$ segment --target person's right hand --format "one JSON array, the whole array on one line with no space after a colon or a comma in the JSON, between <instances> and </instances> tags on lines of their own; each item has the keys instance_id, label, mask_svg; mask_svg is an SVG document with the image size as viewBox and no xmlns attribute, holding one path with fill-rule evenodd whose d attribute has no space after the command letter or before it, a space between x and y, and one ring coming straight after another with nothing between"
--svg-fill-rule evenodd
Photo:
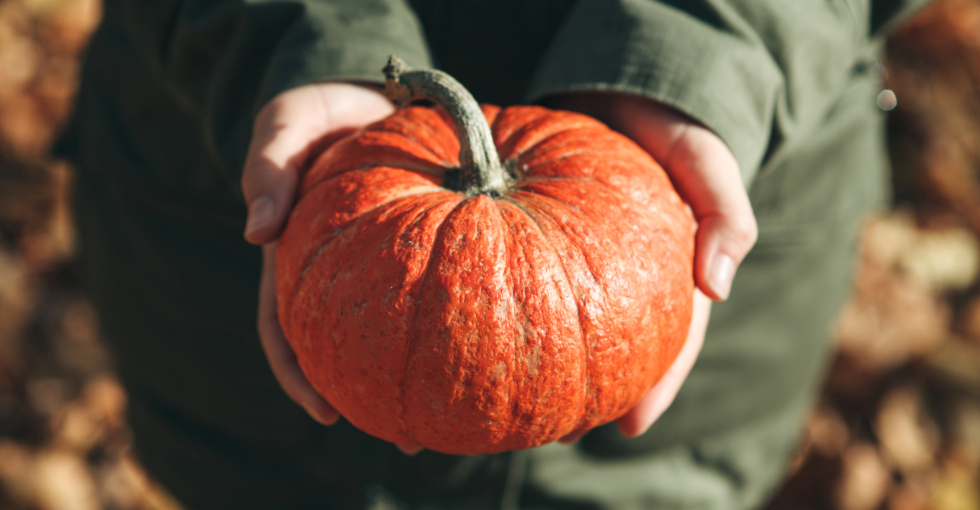
<instances>
[{"instance_id":1,"label":"person's right hand","mask_svg":"<svg viewBox=\"0 0 980 510\"><path fill-rule=\"evenodd\" d=\"M710 300L721 301L727 299L736 270L757 239L757 226L749 198L742 183L737 162L726 144L709 129L667 106L647 98L626 94L603 92L576 92L554 96L544 101L546 106L575 111L592 115L633 140L663 166L680 195L690 206L698 224L693 272L696 285L691 326L684 346L667 373L634 407L616 421L625 437L635 437L645 432L671 404L693 366L702 346L710 313ZM566 443L577 441L588 431L579 430L561 439Z\"/></svg>"},{"instance_id":2,"label":"person's right hand","mask_svg":"<svg viewBox=\"0 0 980 510\"><path fill-rule=\"evenodd\" d=\"M296 88L282 93L265 105L256 118L253 128L253 136L243 170L242 187L248 208L248 216L244 237L249 242L263 247L263 264L260 283L258 310L258 331L263 349L276 379L290 398L305 409L312 418L326 426L338 421L339 413L316 392L300 369L293 351L284 337L278 318L275 285L275 260L276 242L292 209L301 172L313 158L346 134L390 115L395 109L388 99L374 88L346 83L321 83ZM416 453L419 448L399 446L407 454Z\"/></svg>"}]
</instances>

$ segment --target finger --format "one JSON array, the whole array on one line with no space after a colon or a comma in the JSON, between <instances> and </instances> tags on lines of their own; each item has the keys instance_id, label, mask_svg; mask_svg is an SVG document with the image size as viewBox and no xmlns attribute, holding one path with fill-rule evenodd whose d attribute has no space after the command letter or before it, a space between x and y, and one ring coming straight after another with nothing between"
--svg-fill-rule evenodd
<instances>
[{"instance_id":1,"label":"finger","mask_svg":"<svg viewBox=\"0 0 980 510\"><path fill-rule=\"evenodd\" d=\"M401 444L395 446L404 454L408 456L413 456L417 454L422 451L424 447L420 445L399 445Z\"/></svg>"},{"instance_id":2,"label":"finger","mask_svg":"<svg viewBox=\"0 0 980 510\"><path fill-rule=\"evenodd\" d=\"M262 346L275 376L281 386L290 398L306 410L309 415L322 424L329 425L335 424L339 417L339 413L313 389L302 372L293 351L284 337L278 320L274 276L276 242L263 246L263 267L260 281L258 315L258 330Z\"/></svg>"},{"instance_id":3,"label":"finger","mask_svg":"<svg viewBox=\"0 0 980 510\"><path fill-rule=\"evenodd\" d=\"M289 106L281 101L274 101L262 109L256 120L253 136L243 169L242 186L248 210L245 232L245 239L254 244L263 244L273 240L278 236L292 203L298 179L297 156L302 157L309 143L307 127L288 122Z\"/></svg>"},{"instance_id":4,"label":"finger","mask_svg":"<svg viewBox=\"0 0 980 510\"><path fill-rule=\"evenodd\" d=\"M729 150L713 133L699 126L689 125L677 138L665 160L665 165L680 193L687 199L698 222L694 267L696 284L705 294L715 300L727 300L736 269L755 243L757 236L757 226L748 196L744 189L737 163Z\"/></svg>"},{"instance_id":5,"label":"finger","mask_svg":"<svg viewBox=\"0 0 980 510\"><path fill-rule=\"evenodd\" d=\"M242 186L248 209L245 239L254 244L264 244L277 238L291 209L300 172L313 156L324 150L334 141L353 130L390 115L394 108L385 97L373 89L349 83L329 83L311 85L290 90L276 97L262 109L256 118L252 139L243 169Z\"/></svg>"},{"instance_id":6,"label":"finger","mask_svg":"<svg viewBox=\"0 0 980 510\"><path fill-rule=\"evenodd\" d=\"M664 376L640 401L637 405L616 421L623 436L630 438L643 434L666 410L674 400L682 384L691 370L701 349L710 314L711 301L700 290L695 290L693 314L689 333L679 354Z\"/></svg>"}]
</instances>

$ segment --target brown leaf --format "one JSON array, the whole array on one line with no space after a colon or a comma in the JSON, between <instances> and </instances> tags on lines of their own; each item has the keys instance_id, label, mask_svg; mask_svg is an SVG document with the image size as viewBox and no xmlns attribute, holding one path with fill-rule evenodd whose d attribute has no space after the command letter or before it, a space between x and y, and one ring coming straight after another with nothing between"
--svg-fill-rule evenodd
<instances>
[{"instance_id":1,"label":"brown leaf","mask_svg":"<svg viewBox=\"0 0 980 510\"><path fill-rule=\"evenodd\" d=\"M860 442L851 444L843 453L843 471L834 492L837 507L841 510L872 510L878 507L884 500L891 483L891 473L876 449L869 443Z\"/></svg>"},{"instance_id":2,"label":"brown leaf","mask_svg":"<svg viewBox=\"0 0 980 510\"><path fill-rule=\"evenodd\" d=\"M15 258L13 254L0 247L0 372L13 369L20 356L21 338L30 318L30 314L36 305L37 296L35 283L19 260Z\"/></svg>"},{"instance_id":3,"label":"brown leaf","mask_svg":"<svg viewBox=\"0 0 980 510\"><path fill-rule=\"evenodd\" d=\"M0 444L0 479L6 491L20 506L40 510L97 510L99 506L95 485L83 460L70 452L55 450L44 450L35 452L10 441L2 440Z\"/></svg>"},{"instance_id":4,"label":"brown leaf","mask_svg":"<svg viewBox=\"0 0 980 510\"><path fill-rule=\"evenodd\" d=\"M32 459L30 451L24 446L7 439L0 439L0 482L13 499L18 503L25 504L30 500L31 492L28 487L28 477Z\"/></svg>"},{"instance_id":5,"label":"brown leaf","mask_svg":"<svg viewBox=\"0 0 980 510\"><path fill-rule=\"evenodd\" d=\"M950 387L976 395L980 395L980 346L974 343L961 341L948 341L942 347L925 358L924 363L927 373L932 380L946 387Z\"/></svg>"},{"instance_id":6,"label":"brown leaf","mask_svg":"<svg viewBox=\"0 0 980 510\"><path fill-rule=\"evenodd\" d=\"M903 254L899 262L901 268L913 277L935 292L942 292L950 290L961 290L969 286L976 279L980 261L980 252L976 238L972 232L962 228L948 228L940 230L921 230L915 243L908 251Z\"/></svg>"},{"instance_id":7,"label":"brown leaf","mask_svg":"<svg viewBox=\"0 0 980 510\"><path fill-rule=\"evenodd\" d=\"M28 380L26 390L29 404L34 411L44 416L53 417L57 415L68 401L71 386L69 381L61 378L51 377L41 377Z\"/></svg>"},{"instance_id":8,"label":"brown leaf","mask_svg":"<svg viewBox=\"0 0 980 510\"><path fill-rule=\"evenodd\" d=\"M113 428L121 428L125 422L126 397L125 392L117 380L113 377L106 375L94 379L87 383L83 391L83 400L86 407L97 419L105 422Z\"/></svg>"},{"instance_id":9,"label":"brown leaf","mask_svg":"<svg viewBox=\"0 0 980 510\"><path fill-rule=\"evenodd\" d=\"M39 453L33 462L33 498L36 506L41 510L98 510L100 506L96 487L84 461L76 455L64 451L50 450Z\"/></svg>"},{"instance_id":10,"label":"brown leaf","mask_svg":"<svg viewBox=\"0 0 980 510\"><path fill-rule=\"evenodd\" d=\"M850 433L839 413L825 405L821 405L813 414L807 424L807 433L812 449L817 453L826 457L833 457L839 455L844 449L850 438Z\"/></svg>"},{"instance_id":11,"label":"brown leaf","mask_svg":"<svg viewBox=\"0 0 980 510\"><path fill-rule=\"evenodd\" d=\"M944 273L946 267L937 261L945 261L932 247L937 245L942 252L943 243L923 243L926 234L919 231L906 213L897 212L887 216L870 218L862 232L861 257L853 291L838 318L835 333L841 353L857 368L872 372L880 372L898 366L935 349L946 339L951 315L950 307L936 295L937 290L928 286L922 278L933 278L932 285L948 285L948 280L964 277L951 270ZM905 265L916 268L928 277L913 277L904 269Z\"/></svg>"},{"instance_id":12,"label":"brown leaf","mask_svg":"<svg viewBox=\"0 0 980 510\"><path fill-rule=\"evenodd\" d=\"M924 407L921 394L918 390L910 387L898 387L893 389L882 399L875 422L875 428L884 456L902 472L906 475L931 468L936 459L936 454L939 444L939 429L928 415Z\"/></svg>"},{"instance_id":13,"label":"brown leaf","mask_svg":"<svg viewBox=\"0 0 980 510\"><path fill-rule=\"evenodd\" d=\"M963 397L958 399L954 406L952 422L951 441L953 448L961 462L969 469L980 472L980 402L972 398Z\"/></svg>"},{"instance_id":14,"label":"brown leaf","mask_svg":"<svg viewBox=\"0 0 980 510\"><path fill-rule=\"evenodd\" d=\"M974 297L968 304L963 307L961 325L963 332L969 338L976 342L980 342L980 297Z\"/></svg>"},{"instance_id":15,"label":"brown leaf","mask_svg":"<svg viewBox=\"0 0 980 510\"><path fill-rule=\"evenodd\" d=\"M53 420L54 428L52 443L62 449L68 450L83 455L104 439L104 425L85 407L76 402L74 402L64 407L57 418Z\"/></svg>"},{"instance_id":16,"label":"brown leaf","mask_svg":"<svg viewBox=\"0 0 980 510\"><path fill-rule=\"evenodd\" d=\"M980 506L980 483L978 483L977 472L954 460L948 460L945 465L937 484L932 500L932 510L977 510Z\"/></svg>"},{"instance_id":17,"label":"brown leaf","mask_svg":"<svg viewBox=\"0 0 980 510\"><path fill-rule=\"evenodd\" d=\"M923 487L919 484L909 483L907 481L896 486L889 494L886 508L889 510L929 510L929 494L928 489Z\"/></svg>"}]
</instances>

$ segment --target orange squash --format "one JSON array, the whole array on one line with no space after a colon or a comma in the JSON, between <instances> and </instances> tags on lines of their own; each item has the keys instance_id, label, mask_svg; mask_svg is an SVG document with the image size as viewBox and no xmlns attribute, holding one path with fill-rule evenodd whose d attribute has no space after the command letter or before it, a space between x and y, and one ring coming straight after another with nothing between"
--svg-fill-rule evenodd
<instances>
[{"instance_id":1,"label":"orange squash","mask_svg":"<svg viewBox=\"0 0 980 510\"><path fill-rule=\"evenodd\" d=\"M695 223L661 167L633 142L586 115L531 106L481 107L447 75L432 71L406 71L394 60L387 68L389 97L404 105L418 97L433 100L442 107L409 106L337 143L317 158L302 180L295 207L278 244L276 276L280 323L302 369L314 388L353 425L384 440L455 454L491 453L532 447L612 421L627 412L661 378L681 348L689 326L694 286L692 272Z\"/></svg>"}]
</instances>

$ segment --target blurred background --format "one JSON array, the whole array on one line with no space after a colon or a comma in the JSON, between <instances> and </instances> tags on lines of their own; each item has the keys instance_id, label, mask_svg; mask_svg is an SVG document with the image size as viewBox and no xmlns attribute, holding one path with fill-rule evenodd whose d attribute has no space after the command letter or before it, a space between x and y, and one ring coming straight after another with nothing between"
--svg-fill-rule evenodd
<instances>
[{"instance_id":1,"label":"blurred background","mask_svg":"<svg viewBox=\"0 0 980 510\"><path fill-rule=\"evenodd\" d=\"M853 291L832 332L839 347L818 407L810 419L788 481L770 503L771 510L980 510L980 199L980 0L939 0L888 40L886 64L874 71L883 74L887 89L877 100L889 115L889 145L894 167L895 207L866 219ZM0 510L179 509L179 505L148 478L132 455L125 419L126 394L112 374L111 357L101 343L97 317L79 287L74 258L77 249L70 211L71 167L47 157L53 138L69 112L77 81L80 54L100 17L100 0L0 0Z\"/></svg>"}]
</instances>

